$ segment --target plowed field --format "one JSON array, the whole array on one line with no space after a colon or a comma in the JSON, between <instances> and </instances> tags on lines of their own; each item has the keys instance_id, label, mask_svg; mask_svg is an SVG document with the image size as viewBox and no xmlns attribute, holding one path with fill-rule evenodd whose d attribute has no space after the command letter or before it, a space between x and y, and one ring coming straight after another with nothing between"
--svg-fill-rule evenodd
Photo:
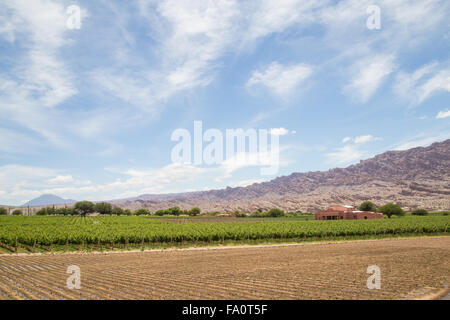
<instances>
[{"instance_id":1,"label":"plowed field","mask_svg":"<svg viewBox=\"0 0 450 320\"><path fill-rule=\"evenodd\" d=\"M450 284L450 237L362 241L262 247L173 250L134 252L40 255L36 254L20 255L0 255L0 299L395 299L412 298L415 294L444 288ZM81 289L70 289L66 288L67 268L71 265L79 266L81 273ZM370 275L366 273L367 266L378 265L381 271L381 289L367 289L366 282Z\"/></svg>"}]
</instances>

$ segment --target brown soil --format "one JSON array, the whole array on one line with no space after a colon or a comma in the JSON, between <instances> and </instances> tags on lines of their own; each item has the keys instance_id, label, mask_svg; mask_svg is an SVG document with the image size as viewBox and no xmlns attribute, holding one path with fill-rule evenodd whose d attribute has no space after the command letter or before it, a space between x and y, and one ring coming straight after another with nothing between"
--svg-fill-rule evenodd
<instances>
[{"instance_id":1,"label":"brown soil","mask_svg":"<svg viewBox=\"0 0 450 320\"><path fill-rule=\"evenodd\" d=\"M406 299L417 298L416 292L440 292L450 284L450 237L426 238L311 244L267 247L229 248L223 250L207 249L99 254L77 254L0 256L0 299ZM81 270L81 290L66 289L66 279L70 276L66 272L68 265L78 265ZM378 265L381 270L381 290L369 290L365 284L369 275L366 271L369 265Z\"/></svg>"}]
</instances>

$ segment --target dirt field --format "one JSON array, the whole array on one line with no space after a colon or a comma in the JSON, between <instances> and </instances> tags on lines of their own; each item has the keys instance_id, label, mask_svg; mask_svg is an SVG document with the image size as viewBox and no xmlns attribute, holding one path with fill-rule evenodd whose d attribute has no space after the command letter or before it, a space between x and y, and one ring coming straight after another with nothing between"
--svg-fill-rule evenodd
<instances>
[{"instance_id":1,"label":"dirt field","mask_svg":"<svg viewBox=\"0 0 450 320\"><path fill-rule=\"evenodd\" d=\"M98 254L79 254L0 256L0 299L394 299L415 298L438 291L444 294L450 283L450 237L388 240L375 240L326 244L322 243L301 245L246 248L232 248ZM369 290L365 284L369 275L366 271L369 265L378 265L381 270L381 290ZM66 280L70 275L65 272L70 264L79 266L81 271L81 290L66 288Z\"/></svg>"}]
</instances>

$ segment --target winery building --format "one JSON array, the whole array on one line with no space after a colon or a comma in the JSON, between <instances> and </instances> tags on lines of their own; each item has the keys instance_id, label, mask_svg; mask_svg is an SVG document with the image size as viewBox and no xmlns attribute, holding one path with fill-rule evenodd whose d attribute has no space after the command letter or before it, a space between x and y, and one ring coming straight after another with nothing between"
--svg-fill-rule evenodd
<instances>
[{"instance_id":1,"label":"winery building","mask_svg":"<svg viewBox=\"0 0 450 320\"><path fill-rule=\"evenodd\" d=\"M323 211L317 212L315 214L315 220L343 220L364 219L379 219L383 218L383 214L381 213L366 211L359 211L354 206L333 206Z\"/></svg>"}]
</instances>

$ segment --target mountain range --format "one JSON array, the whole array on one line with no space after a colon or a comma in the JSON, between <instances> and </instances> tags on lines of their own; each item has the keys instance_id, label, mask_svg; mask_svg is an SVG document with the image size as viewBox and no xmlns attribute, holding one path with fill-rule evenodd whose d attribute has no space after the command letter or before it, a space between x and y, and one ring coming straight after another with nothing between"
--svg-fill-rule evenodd
<instances>
[{"instance_id":1,"label":"mountain range","mask_svg":"<svg viewBox=\"0 0 450 320\"><path fill-rule=\"evenodd\" d=\"M184 209L199 207L204 211L212 211L231 212L235 210L250 212L260 209L280 208L287 211L313 212L334 205L358 205L362 202L368 200L379 206L391 201L397 203L406 209L422 208L436 210L450 210L450 139L442 142L437 142L427 147L419 147L401 151L389 151L345 168L336 168L324 171L297 173L279 177L267 182L255 183L246 187L239 187L216 190L171 194L143 195L133 198L109 201L115 205L128 209L147 208L152 211L178 206ZM45 194L24 204L23 206L37 206L71 204L76 200L64 199L54 195Z\"/></svg>"},{"instance_id":2,"label":"mountain range","mask_svg":"<svg viewBox=\"0 0 450 320\"><path fill-rule=\"evenodd\" d=\"M203 211L223 211L228 212L236 210L248 212L258 209L280 208L285 210L311 212L337 204L359 205L363 201L369 200L378 205L382 205L388 202L395 202L408 209L420 208L431 209L450 209L450 139L442 142L437 142L427 147L419 147L401 151L389 151L345 168L337 168L326 171L321 171L301 173L293 173L287 176L282 176L267 182L256 183L246 187L227 188L218 190L159 195L144 195L134 198L117 201L113 201L116 205L132 209L144 207L153 210L167 208L173 206L179 206L183 209L188 209L198 205Z\"/></svg>"}]
</instances>

